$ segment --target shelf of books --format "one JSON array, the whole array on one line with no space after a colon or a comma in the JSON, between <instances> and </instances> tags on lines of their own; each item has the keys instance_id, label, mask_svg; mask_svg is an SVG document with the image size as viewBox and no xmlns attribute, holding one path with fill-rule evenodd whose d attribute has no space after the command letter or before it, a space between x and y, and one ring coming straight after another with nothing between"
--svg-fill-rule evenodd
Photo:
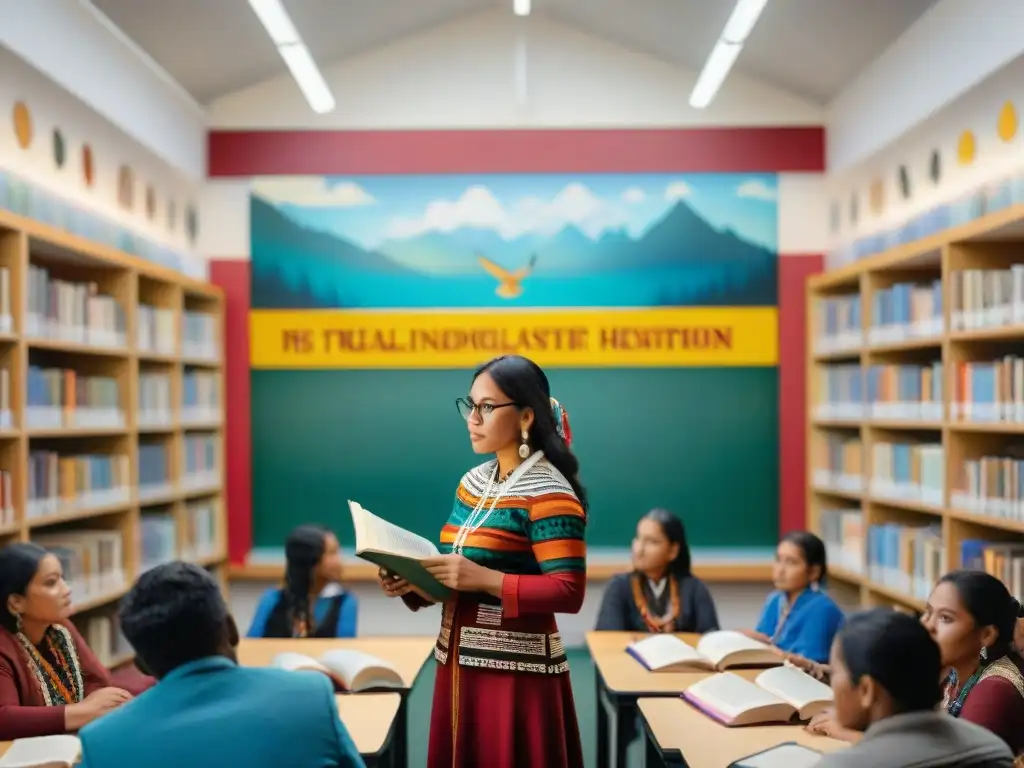
<instances>
[{"instance_id":1,"label":"shelf of books","mask_svg":"<svg viewBox=\"0 0 1024 768\"><path fill-rule=\"evenodd\" d=\"M831 579L859 591L863 606L886 604L920 612L939 575L959 567L981 568L1001 578L1017 597L1024 597L1024 206L1015 206L981 218L946 233L888 251L813 277L808 284L808 519L828 545Z\"/></svg>"},{"instance_id":2,"label":"shelf of books","mask_svg":"<svg viewBox=\"0 0 1024 768\"><path fill-rule=\"evenodd\" d=\"M18 540L38 542L58 554L73 592L75 621L97 654L112 667L132 657L116 625L117 603L140 572L168 559L188 559L210 568L222 581L227 560L223 482L222 341L223 299L219 289L164 268L0 211L0 544Z\"/></svg>"}]
</instances>

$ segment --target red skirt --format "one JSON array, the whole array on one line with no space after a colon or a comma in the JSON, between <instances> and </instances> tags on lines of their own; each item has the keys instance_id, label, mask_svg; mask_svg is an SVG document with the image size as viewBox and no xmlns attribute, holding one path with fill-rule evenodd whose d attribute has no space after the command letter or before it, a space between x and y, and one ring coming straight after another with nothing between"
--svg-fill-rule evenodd
<instances>
[{"instance_id":1,"label":"red skirt","mask_svg":"<svg viewBox=\"0 0 1024 768\"><path fill-rule=\"evenodd\" d=\"M569 673L553 674L502 671L457 665L457 652L450 655L447 664L438 664L432 708L427 768L524 768L583 768L583 755Z\"/></svg>"}]
</instances>

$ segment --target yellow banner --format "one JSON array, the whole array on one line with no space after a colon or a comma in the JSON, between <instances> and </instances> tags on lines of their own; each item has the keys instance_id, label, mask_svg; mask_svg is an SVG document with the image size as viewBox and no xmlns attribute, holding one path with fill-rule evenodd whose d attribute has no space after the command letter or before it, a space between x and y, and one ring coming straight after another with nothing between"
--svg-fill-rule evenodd
<instances>
[{"instance_id":1,"label":"yellow banner","mask_svg":"<svg viewBox=\"0 0 1024 768\"><path fill-rule=\"evenodd\" d=\"M297 368L314 369L339 368L377 369L414 368L471 368L498 354L515 353L528 356L543 367L576 367L774 366L778 360L777 308L771 307L743 308L691 308L456 311L254 310L250 314L251 367L267 369Z\"/></svg>"}]
</instances>

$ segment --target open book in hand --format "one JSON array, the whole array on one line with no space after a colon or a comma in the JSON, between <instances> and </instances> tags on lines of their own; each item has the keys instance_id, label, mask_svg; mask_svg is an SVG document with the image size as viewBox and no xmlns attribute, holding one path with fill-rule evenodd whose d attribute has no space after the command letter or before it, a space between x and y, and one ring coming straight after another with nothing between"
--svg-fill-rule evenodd
<instances>
[{"instance_id":1,"label":"open book in hand","mask_svg":"<svg viewBox=\"0 0 1024 768\"><path fill-rule=\"evenodd\" d=\"M70 768L80 761L81 751L79 739L73 735L52 735L50 736L16 739L0 759L0 768Z\"/></svg>"},{"instance_id":2,"label":"open book in hand","mask_svg":"<svg viewBox=\"0 0 1024 768\"><path fill-rule=\"evenodd\" d=\"M711 717L728 726L809 720L833 705L832 689L798 669L790 666L781 666L761 672L753 682L731 672L715 674L692 685L682 694L683 698Z\"/></svg>"},{"instance_id":3,"label":"open book in hand","mask_svg":"<svg viewBox=\"0 0 1024 768\"><path fill-rule=\"evenodd\" d=\"M718 670L740 666L773 666L783 664L783 659L777 650L761 642L735 631L723 630L708 633L702 636L695 648L672 634L655 634L633 643L627 647L626 651L651 672L668 672Z\"/></svg>"},{"instance_id":4,"label":"open book in hand","mask_svg":"<svg viewBox=\"0 0 1024 768\"><path fill-rule=\"evenodd\" d=\"M822 753L795 742L784 742L752 755L740 759L730 764L729 768L811 768L819 763L822 758Z\"/></svg>"},{"instance_id":5,"label":"open book in hand","mask_svg":"<svg viewBox=\"0 0 1024 768\"><path fill-rule=\"evenodd\" d=\"M390 665L377 657L357 651L340 649L325 652L317 658L294 652L279 653L272 661L272 666L288 670L303 671L316 671L328 675L334 683L337 692L362 692L372 690L383 690L400 689L405 687L400 674Z\"/></svg>"},{"instance_id":6,"label":"open book in hand","mask_svg":"<svg viewBox=\"0 0 1024 768\"><path fill-rule=\"evenodd\" d=\"M349 500L349 506L354 526L356 555L406 579L409 583L434 600L440 602L446 600L451 594L451 590L438 582L425 568L420 561L424 559L439 556L439 551L431 542L420 536L388 522L366 510L356 502Z\"/></svg>"}]
</instances>

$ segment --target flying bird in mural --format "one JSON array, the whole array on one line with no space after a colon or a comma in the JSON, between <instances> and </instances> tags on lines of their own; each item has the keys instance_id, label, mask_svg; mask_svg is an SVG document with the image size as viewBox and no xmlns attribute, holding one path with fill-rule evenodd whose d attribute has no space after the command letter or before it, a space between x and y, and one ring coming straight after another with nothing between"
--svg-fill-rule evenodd
<instances>
[{"instance_id":1,"label":"flying bird in mural","mask_svg":"<svg viewBox=\"0 0 1024 768\"><path fill-rule=\"evenodd\" d=\"M537 260L537 255L533 253L527 265L514 271L510 271L493 261L478 253L477 257L480 264L486 272L500 282L495 291L496 295L502 298L511 299L518 297L523 293L522 281L531 274Z\"/></svg>"}]
</instances>

